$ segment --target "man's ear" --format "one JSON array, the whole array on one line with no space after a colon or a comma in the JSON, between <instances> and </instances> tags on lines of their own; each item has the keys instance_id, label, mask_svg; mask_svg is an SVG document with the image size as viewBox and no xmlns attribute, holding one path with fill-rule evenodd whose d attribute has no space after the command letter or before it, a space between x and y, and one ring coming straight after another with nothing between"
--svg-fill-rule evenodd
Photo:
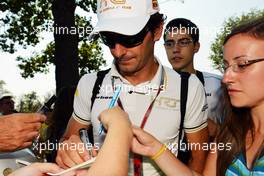
<instances>
[{"instance_id":1,"label":"man's ear","mask_svg":"<svg viewBox=\"0 0 264 176\"><path fill-rule=\"evenodd\" d=\"M200 47L200 43L198 42L197 41L194 45L194 53L197 53L198 52Z\"/></svg>"},{"instance_id":2,"label":"man's ear","mask_svg":"<svg viewBox=\"0 0 264 176\"><path fill-rule=\"evenodd\" d=\"M154 34L154 41L158 41L161 37L162 36L163 28L164 23L163 22L155 29Z\"/></svg>"}]
</instances>

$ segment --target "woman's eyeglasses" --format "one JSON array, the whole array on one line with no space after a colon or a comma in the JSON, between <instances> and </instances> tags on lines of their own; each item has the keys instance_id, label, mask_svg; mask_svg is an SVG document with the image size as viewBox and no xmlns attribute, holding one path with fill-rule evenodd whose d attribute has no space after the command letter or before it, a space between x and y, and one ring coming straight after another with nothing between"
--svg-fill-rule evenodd
<instances>
[{"instance_id":1,"label":"woman's eyeglasses","mask_svg":"<svg viewBox=\"0 0 264 176\"><path fill-rule=\"evenodd\" d=\"M116 44L118 43L123 46L127 48L131 48L139 45L142 44L149 30L149 29L146 25L138 34L130 36L128 35L124 35L116 33L110 32L100 32L99 34L104 44L108 46L109 48L114 49Z\"/></svg>"},{"instance_id":2,"label":"woman's eyeglasses","mask_svg":"<svg viewBox=\"0 0 264 176\"><path fill-rule=\"evenodd\" d=\"M264 58L252 59L248 59L244 58L246 59L240 59L235 61L233 64L229 65L228 63L224 63L224 65L222 69L223 69L223 72L225 72L229 69L227 68L231 68L233 72L241 73L242 72L249 66L255 63L259 62L264 61Z\"/></svg>"}]
</instances>

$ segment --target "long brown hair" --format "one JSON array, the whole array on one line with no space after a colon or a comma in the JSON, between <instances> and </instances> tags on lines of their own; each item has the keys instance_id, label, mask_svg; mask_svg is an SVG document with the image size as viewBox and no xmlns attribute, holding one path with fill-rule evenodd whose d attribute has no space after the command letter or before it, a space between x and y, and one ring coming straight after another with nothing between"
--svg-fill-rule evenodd
<instances>
[{"instance_id":1,"label":"long brown hair","mask_svg":"<svg viewBox=\"0 0 264 176\"><path fill-rule=\"evenodd\" d=\"M247 133L250 132L253 140L254 132L254 126L252 118L250 112L250 108L236 108L230 103L230 99L227 93L226 88L224 88L224 98L225 108L224 112L225 118L224 122L221 127L218 136L217 134L216 142L225 144L230 143L231 145L231 150L226 150L218 151L217 158L217 176L221 176L225 175L225 173L228 167L239 153L240 153L245 149L246 143L245 141ZM231 32L225 39L224 44L226 44L229 39L238 34L242 34L251 36L257 39L264 39L264 19L263 17L254 19L246 23L240 25L234 28Z\"/></svg>"}]
</instances>

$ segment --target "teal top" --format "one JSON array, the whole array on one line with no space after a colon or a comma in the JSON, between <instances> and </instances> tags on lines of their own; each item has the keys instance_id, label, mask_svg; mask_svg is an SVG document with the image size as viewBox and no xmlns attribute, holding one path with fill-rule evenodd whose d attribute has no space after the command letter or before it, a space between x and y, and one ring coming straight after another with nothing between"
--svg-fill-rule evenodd
<instances>
[{"instance_id":1,"label":"teal top","mask_svg":"<svg viewBox=\"0 0 264 176\"><path fill-rule=\"evenodd\" d=\"M264 176L264 156L262 152L262 154L254 163L254 165L250 171L247 167L246 160L242 152L232 163L228 168L225 174L225 176Z\"/></svg>"}]
</instances>

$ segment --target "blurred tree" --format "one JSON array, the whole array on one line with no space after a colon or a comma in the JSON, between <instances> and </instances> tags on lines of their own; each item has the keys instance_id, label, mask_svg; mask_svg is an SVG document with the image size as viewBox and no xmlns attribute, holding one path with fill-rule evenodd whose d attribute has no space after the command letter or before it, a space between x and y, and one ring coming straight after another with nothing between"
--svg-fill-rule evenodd
<instances>
[{"instance_id":1,"label":"blurred tree","mask_svg":"<svg viewBox=\"0 0 264 176\"><path fill-rule=\"evenodd\" d=\"M43 35L46 35L46 32L53 32L55 40L47 45L46 49L40 53L32 53L32 57L26 58L20 56L16 59L20 62L19 67L22 71L23 78L32 77L38 72L45 73L49 72L48 66L51 64L55 64L56 86L57 91L64 86L76 85L79 78L79 67L81 74L98 70L100 66L105 64L105 61L102 56L102 50L98 42L90 44L87 41L87 37L91 31L92 27L90 23L92 20L74 13L77 6L84 11L91 14L96 11L96 0L43 0L2 0L0 3L0 9L3 13L0 17L0 24L4 32L0 34L0 47L4 52L14 53L18 48L22 48L26 49L30 46L36 46L40 41L44 39Z\"/></svg>"},{"instance_id":2,"label":"blurred tree","mask_svg":"<svg viewBox=\"0 0 264 176\"><path fill-rule=\"evenodd\" d=\"M4 94L9 94L10 92L6 89L4 88L6 87L4 87L6 83L2 80L0 80L0 96Z\"/></svg>"},{"instance_id":3,"label":"blurred tree","mask_svg":"<svg viewBox=\"0 0 264 176\"><path fill-rule=\"evenodd\" d=\"M42 104L38 96L37 97L37 93L33 91L34 92L27 93L29 94L24 94L19 100L17 104L16 110L17 108L18 112L35 112L40 108Z\"/></svg>"},{"instance_id":4,"label":"blurred tree","mask_svg":"<svg viewBox=\"0 0 264 176\"><path fill-rule=\"evenodd\" d=\"M264 10L252 10L252 11L246 14L242 14L241 16L233 17L231 17L224 22L223 27L221 33L218 33L215 40L211 46L211 53L209 57L213 62L213 67L221 71L222 73L223 63L223 43L226 36L230 33L232 28L251 19L256 18L263 16L264 16Z\"/></svg>"}]
</instances>

